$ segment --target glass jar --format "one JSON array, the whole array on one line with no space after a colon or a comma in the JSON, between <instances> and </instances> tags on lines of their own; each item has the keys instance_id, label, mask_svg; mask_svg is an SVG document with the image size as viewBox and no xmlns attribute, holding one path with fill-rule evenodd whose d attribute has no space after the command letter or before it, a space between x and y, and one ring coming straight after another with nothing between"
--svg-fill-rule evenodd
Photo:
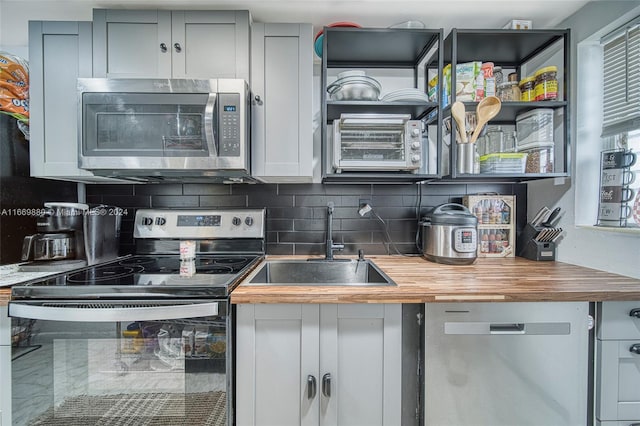
<instances>
[{"instance_id":1,"label":"glass jar","mask_svg":"<svg viewBox=\"0 0 640 426\"><path fill-rule=\"evenodd\" d=\"M556 66L549 66L537 70L534 75L535 81L534 93L535 101L554 100L558 99L558 91L557 68Z\"/></svg>"},{"instance_id":2,"label":"glass jar","mask_svg":"<svg viewBox=\"0 0 640 426\"><path fill-rule=\"evenodd\" d=\"M525 102L534 101L535 99L534 89L535 85L535 77L528 77L520 81L519 85L521 93L520 100Z\"/></svg>"},{"instance_id":3,"label":"glass jar","mask_svg":"<svg viewBox=\"0 0 640 426\"><path fill-rule=\"evenodd\" d=\"M503 83L504 78L503 77L502 68L499 66L494 66L493 72L493 76L495 80L496 88L499 84Z\"/></svg>"},{"instance_id":4,"label":"glass jar","mask_svg":"<svg viewBox=\"0 0 640 426\"><path fill-rule=\"evenodd\" d=\"M502 127L499 126L488 129L486 137L487 141L486 154L503 152L504 146L504 133L501 128Z\"/></svg>"},{"instance_id":5,"label":"glass jar","mask_svg":"<svg viewBox=\"0 0 640 426\"><path fill-rule=\"evenodd\" d=\"M518 82L514 81L504 82L497 86L497 97L502 101L520 101L520 90L518 84Z\"/></svg>"}]
</instances>

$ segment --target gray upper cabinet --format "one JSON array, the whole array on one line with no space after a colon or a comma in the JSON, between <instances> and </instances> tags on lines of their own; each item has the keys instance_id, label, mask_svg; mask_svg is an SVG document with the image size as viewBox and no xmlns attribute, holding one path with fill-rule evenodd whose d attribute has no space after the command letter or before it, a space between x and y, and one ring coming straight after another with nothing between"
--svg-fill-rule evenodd
<instances>
[{"instance_id":1,"label":"gray upper cabinet","mask_svg":"<svg viewBox=\"0 0 640 426\"><path fill-rule=\"evenodd\" d=\"M284 182L311 182L313 175L313 132L312 91L313 79L312 24L272 24L256 23L252 25L251 45L252 49L251 58L252 114L252 175L262 181L271 183Z\"/></svg>"},{"instance_id":2,"label":"gray upper cabinet","mask_svg":"<svg viewBox=\"0 0 640 426\"><path fill-rule=\"evenodd\" d=\"M31 176L85 182L94 182L113 181L107 178L95 177L92 173L78 168L77 81L77 77L92 77L92 28L90 22L29 21L30 96L30 168Z\"/></svg>"},{"instance_id":3,"label":"gray upper cabinet","mask_svg":"<svg viewBox=\"0 0 640 426\"><path fill-rule=\"evenodd\" d=\"M249 11L195 11L133 10L93 9L94 63L94 77L115 78L242 78L249 82L250 16Z\"/></svg>"}]
</instances>

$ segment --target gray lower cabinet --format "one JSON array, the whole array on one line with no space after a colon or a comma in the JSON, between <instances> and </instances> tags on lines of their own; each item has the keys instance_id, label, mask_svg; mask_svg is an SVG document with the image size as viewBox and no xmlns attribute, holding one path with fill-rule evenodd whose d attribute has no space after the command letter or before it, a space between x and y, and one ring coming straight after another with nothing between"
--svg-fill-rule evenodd
<instances>
[{"instance_id":1,"label":"gray lower cabinet","mask_svg":"<svg viewBox=\"0 0 640 426\"><path fill-rule=\"evenodd\" d=\"M312 109L313 75L312 31L312 24L274 24L254 23L251 32L251 86L253 94L252 107L252 176L269 183L290 182L311 182L313 178L313 113Z\"/></svg>"},{"instance_id":2,"label":"gray lower cabinet","mask_svg":"<svg viewBox=\"0 0 640 426\"><path fill-rule=\"evenodd\" d=\"M241 78L249 82L250 16L248 11L228 11L198 10L178 11L154 10L93 9L94 64L94 76L113 78Z\"/></svg>"},{"instance_id":3,"label":"gray lower cabinet","mask_svg":"<svg viewBox=\"0 0 640 426\"><path fill-rule=\"evenodd\" d=\"M401 424L401 384L402 304L257 304L237 305L236 390L236 420L238 426L313 426L374 425L397 426Z\"/></svg>"},{"instance_id":4,"label":"gray lower cabinet","mask_svg":"<svg viewBox=\"0 0 640 426\"><path fill-rule=\"evenodd\" d=\"M0 426L3 424L8 425L12 425L11 414L11 392L12 388L11 383L11 322L8 316L8 310L7 306L0 306Z\"/></svg>"},{"instance_id":5,"label":"gray lower cabinet","mask_svg":"<svg viewBox=\"0 0 640 426\"><path fill-rule=\"evenodd\" d=\"M425 426L473 425L478 426L552 425L583 426L587 424L588 406L588 322L589 304L585 302L536 302L532 303L428 303L425 308Z\"/></svg>"},{"instance_id":6,"label":"gray lower cabinet","mask_svg":"<svg viewBox=\"0 0 640 426\"><path fill-rule=\"evenodd\" d=\"M92 77L92 26L90 22L29 21L30 100L30 176L85 182L97 182L112 181L107 178L93 176L93 173L78 168L78 142L77 77Z\"/></svg>"},{"instance_id":7,"label":"gray lower cabinet","mask_svg":"<svg viewBox=\"0 0 640 426\"><path fill-rule=\"evenodd\" d=\"M596 416L596 424L603 425L640 425L640 302L603 302L598 304L597 309L596 374L595 382Z\"/></svg>"}]
</instances>

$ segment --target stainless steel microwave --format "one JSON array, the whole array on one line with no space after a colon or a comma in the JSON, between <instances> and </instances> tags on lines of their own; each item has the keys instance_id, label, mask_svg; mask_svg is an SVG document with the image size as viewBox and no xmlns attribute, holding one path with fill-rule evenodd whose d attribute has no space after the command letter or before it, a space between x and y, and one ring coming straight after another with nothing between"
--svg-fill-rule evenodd
<instances>
[{"instance_id":1,"label":"stainless steel microwave","mask_svg":"<svg viewBox=\"0 0 640 426\"><path fill-rule=\"evenodd\" d=\"M340 118L333 121L333 168L338 173L345 171L402 171L417 173L423 165L422 144L423 126L421 120L411 120L410 114L342 114Z\"/></svg>"},{"instance_id":2,"label":"stainless steel microwave","mask_svg":"<svg viewBox=\"0 0 640 426\"><path fill-rule=\"evenodd\" d=\"M217 177L239 181L250 174L249 120L248 84L242 79L189 80L185 79L89 79L78 79L79 167L91 171L96 175L129 178L136 180L168 180L172 178L205 177Z\"/></svg>"}]
</instances>

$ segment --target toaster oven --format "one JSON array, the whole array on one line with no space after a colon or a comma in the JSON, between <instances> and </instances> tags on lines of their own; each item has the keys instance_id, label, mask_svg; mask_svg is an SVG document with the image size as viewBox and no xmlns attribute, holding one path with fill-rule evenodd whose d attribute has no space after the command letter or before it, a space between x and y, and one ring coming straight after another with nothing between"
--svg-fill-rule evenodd
<instances>
[{"instance_id":1,"label":"toaster oven","mask_svg":"<svg viewBox=\"0 0 640 426\"><path fill-rule=\"evenodd\" d=\"M419 120L412 120L410 114L342 114L339 119L333 120L333 167L337 173L344 171L405 171L416 173L423 165L422 144L423 123Z\"/></svg>"}]
</instances>

